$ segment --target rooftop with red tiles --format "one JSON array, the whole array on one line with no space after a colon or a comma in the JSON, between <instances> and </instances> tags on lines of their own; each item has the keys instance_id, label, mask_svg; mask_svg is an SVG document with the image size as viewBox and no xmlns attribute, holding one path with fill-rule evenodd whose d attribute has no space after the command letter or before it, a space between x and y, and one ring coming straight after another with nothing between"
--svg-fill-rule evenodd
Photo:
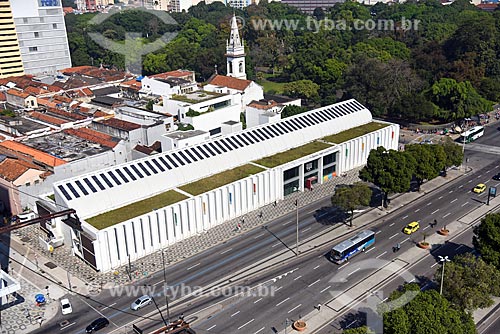
<instances>
[{"instance_id":1,"label":"rooftop with red tiles","mask_svg":"<svg viewBox=\"0 0 500 334\"><path fill-rule=\"evenodd\" d=\"M63 160L49 154L33 148L18 142L8 140L6 141L0 142L0 146L8 149L15 152L19 152L24 154L30 156L33 160L48 166L54 167L67 163Z\"/></svg>"},{"instance_id":2,"label":"rooftop with red tiles","mask_svg":"<svg viewBox=\"0 0 500 334\"><path fill-rule=\"evenodd\" d=\"M10 182L12 182L16 180L20 177L30 169L34 169L42 171L38 166L37 166L28 162L14 158L8 157L4 159L4 160L0 162L0 177Z\"/></svg>"},{"instance_id":3,"label":"rooftop with red tiles","mask_svg":"<svg viewBox=\"0 0 500 334\"><path fill-rule=\"evenodd\" d=\"M126 131L130 131L135 130L141 128L141 125L134 123L114 118L110 118L97 122L108 126L111 127Z\"/></svg>"}]
</instances>

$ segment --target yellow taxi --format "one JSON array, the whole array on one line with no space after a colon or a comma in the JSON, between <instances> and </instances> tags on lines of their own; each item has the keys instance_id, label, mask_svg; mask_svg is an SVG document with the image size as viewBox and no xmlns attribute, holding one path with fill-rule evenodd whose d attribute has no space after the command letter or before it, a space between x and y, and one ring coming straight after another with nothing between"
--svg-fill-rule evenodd
<instances>
[{"instance_id":1,"label":"yellow taxi","mask_svg":"<svg viewBox=\"0 0 500 334\"><path fill-rule=\"evenodd\" d=\"M481 183L477 185L473 188L473 192L479 194L485 191L486 189L486 185Z\"/></svg>"},{"instance_id":2,"label":"yellow taxi","mask_svg":"<svg viewBox=\"0 0 500 334\"><path fill-rule=\"evenodd\" d=\"M408 225L404 227L403 232L404 233L409 235L417 231L420 227L419 222L415 221L408 224Z\"/></svg>"}]
</instances>

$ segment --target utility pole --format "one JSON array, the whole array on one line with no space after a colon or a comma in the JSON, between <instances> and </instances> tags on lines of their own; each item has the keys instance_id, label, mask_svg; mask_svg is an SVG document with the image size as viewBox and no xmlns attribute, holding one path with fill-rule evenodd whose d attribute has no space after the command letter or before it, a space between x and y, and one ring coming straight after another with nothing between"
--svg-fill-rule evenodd
<instances>
[{"instance_id":1,"label":"utility pole","mask_svg":"<svg viewBox=\"0 0 500 334\"><path fill-rule=\"evenodd\" d=\"M164 317L163 316L163 315L154 298L155 297L151 297L151 298L155 305L158 311L159 312L162 319L166 327L167 325L168 327L168 324Z\"/></svg>"},{"instance_id":2,"label":"utility pole","mask_svg":"<svg viewBox=\"0 0 500 334\"><path fill-rule=\"evenodd\" d=\"M440 262L442 262L442 273L440 289L440 295L442 295L443 286L444 276L445 263L450 261L448 257L449 256L438 256Z\"/></svg>"},{"instance_id":3,"label":"utility pole","mask_svg":"<svg viewBox=\"0 0 500 334\"><path fill-rule=\"evenodd\" d=\"M67 276L69 288L70 292L72 292L72 288L71 283L70 274L68 270L67 272Z\"/></svg>"},{"instance_id":4,"label":"utility pole","mask_svg":"<svg viewBox=\"0 0 500 334\"><path fill-rule=\"evenodd\" d=\"M165 294L166 308L167 312L167 316L168 322L170 319L169 307L168 296L168 286L166 277L166 273L165 260L163 250L161 250L162 259L163 265L163 272L164 282L165 290L164 288Z\"/></svg>"},{"instance_id":5,"label":"utility pole","mask_svg":"<svg viewBox=\"0 0 500 334\"><path fill-rule=\"evenodd\" d=\"M295 202L296 208L296 256L300 255L299 254L299 209L298 200L297 198Z\"/></svg>"}]
</instances>

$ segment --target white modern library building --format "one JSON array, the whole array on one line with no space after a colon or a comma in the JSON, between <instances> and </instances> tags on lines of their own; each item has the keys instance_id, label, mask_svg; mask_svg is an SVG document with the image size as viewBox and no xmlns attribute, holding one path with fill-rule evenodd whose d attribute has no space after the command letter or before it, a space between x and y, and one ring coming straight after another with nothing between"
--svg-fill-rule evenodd
<instances>
[{"instance_id":1,"label":"white modern library building","mask_svg":"<svg viewBox=\"0 0 500 334\"><path fill-rule=\"evenodd\" d=\"M135 260L220 224L280 199L293 192L311 188L314 184L327 182L341 173L365 164L370 150L380 146L390 149L398 149L399 125L373 120L370 111L358 102L351 99L267 124L209 139L203 142L96 171L54 183L54 204L75 209L81 223L81 228L57 221L46 226L53 234L64 238L66 244L71 246L75 254L98 271L109 271Z\"/></svg>"}]
</instances>

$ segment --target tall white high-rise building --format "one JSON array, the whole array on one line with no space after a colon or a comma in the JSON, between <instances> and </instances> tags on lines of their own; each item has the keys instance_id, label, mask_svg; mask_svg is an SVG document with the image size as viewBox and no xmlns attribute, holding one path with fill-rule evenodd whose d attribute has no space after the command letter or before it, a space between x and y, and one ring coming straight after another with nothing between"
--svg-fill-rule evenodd
<instances>
[{"instance_id":1,"label":"tall white high-rise building","mask_svg":"<svg viewBox=\"0 0 500 334\"><path fill-rule=\"evenodd\" d=\"M61 0L10 0L11 7L18 38L25 73L30 74L54 73L58 70L71 67L71 60Z\"/></svg>"}]
</instances>

